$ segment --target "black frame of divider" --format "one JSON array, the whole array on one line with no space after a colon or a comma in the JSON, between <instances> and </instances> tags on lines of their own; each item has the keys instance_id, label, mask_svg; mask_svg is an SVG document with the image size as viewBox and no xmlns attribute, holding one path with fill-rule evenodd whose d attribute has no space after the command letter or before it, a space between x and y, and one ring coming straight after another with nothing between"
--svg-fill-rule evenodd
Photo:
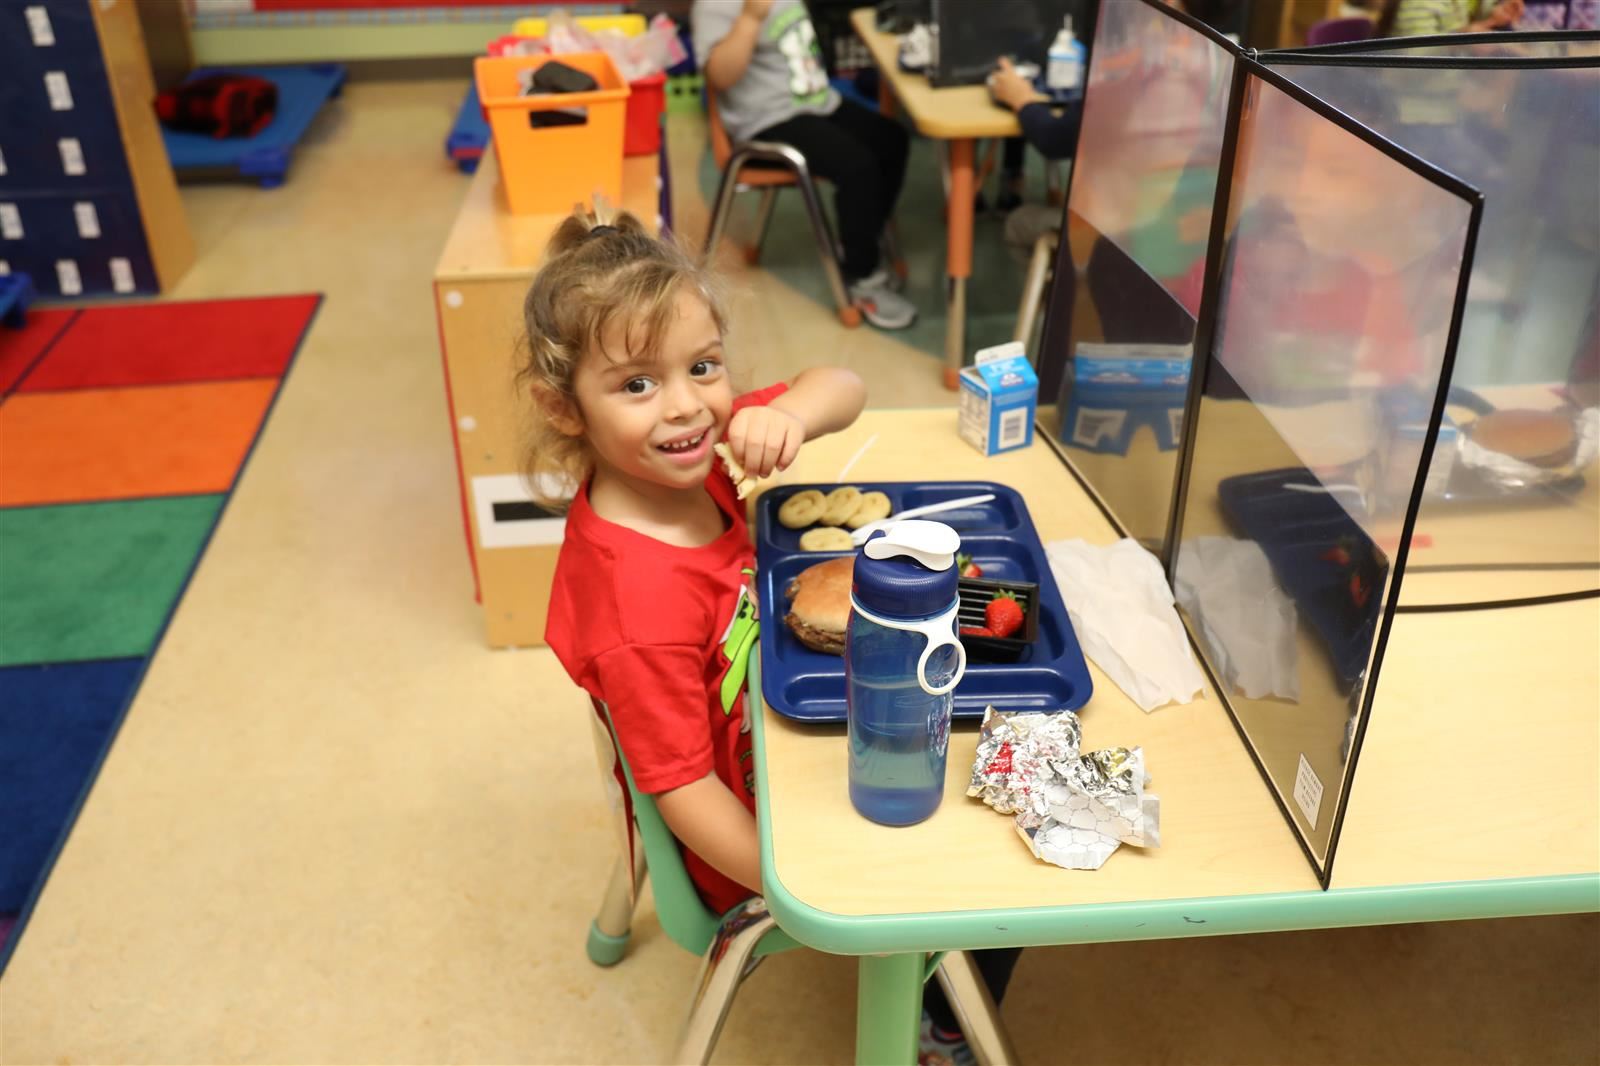
<instances>
[{"instance_id":1,"label":"black frame of divider","mask_svg":"<svg viewBox=\"0 0 1600 1066\"><path fill-rule=\"evenodd\" d=\"M1452 377L1484 203L1482 192L1388 140L1264 65L1254 54L1241 53L1236 61L1209 241L1192 368L1166 543L1165 564L1169 586L1174 582L1198 425L1198 406L1214 362L1226 227L1237 158L1237 145L1247 81L1254 77L1391 158L1422 178L1468 202L1470 214L1449 329L1419 463L1407 505L1379 629L1370 652L1356 727L1344 767L1325 855L1319 860L1249 737L1226 691L1202 650L1199 659L1242 741L1324 889L1328 888L1354 776L1379 681L1380 668L1396 612L1410 545Z\"/></svg>"}]
</instances>

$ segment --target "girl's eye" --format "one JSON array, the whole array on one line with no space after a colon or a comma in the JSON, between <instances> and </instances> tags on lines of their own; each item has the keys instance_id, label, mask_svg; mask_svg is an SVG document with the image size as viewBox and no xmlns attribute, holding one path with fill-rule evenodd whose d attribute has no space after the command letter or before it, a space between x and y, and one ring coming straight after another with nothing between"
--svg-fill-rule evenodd
<instances>
[{"instance_id":1,"label":"girl's eye","mask_svg":"<svg viewBox=\"0 0 1600 1066\"><path fill-rule=\"evenodd\" d=\"M704 377L713 375L719 370L721 365L717 359L705 359L697 362L691 369L691 376Z\"/></svg>"},{"instance_id":2,"label":"girl's eye","mask_svg":"<svg viewBox=\"0 0 1600 1066\"><path fill-rule=\"evenodd\" d=\"M640 396L647 394L653 388L653 381L648 378L640 377L627 380L623 386L623 391L631 395Z\"/></svg>"}]
</instances>

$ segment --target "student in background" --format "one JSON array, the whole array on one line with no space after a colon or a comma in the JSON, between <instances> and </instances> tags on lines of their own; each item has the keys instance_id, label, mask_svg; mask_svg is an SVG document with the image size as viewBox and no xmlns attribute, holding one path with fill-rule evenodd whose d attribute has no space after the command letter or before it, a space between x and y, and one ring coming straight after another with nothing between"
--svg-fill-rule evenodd
<instances>
[{"instance_id":1,"label":"student in background","mask_svg":"<svg viewBox=\"0 0 1600 1066\"><path fill-rule=\"evenodd\" d=\"M1384 0L1376 23L1375 34L1379 37L1421 36L1459 32L1483 32L1511 28L1523 12L1525 0L1427 0Z\"/></svg>"},{"instance_id":2,"label":"student in background","mask_svg":"<svg viewBox=\"0 0 1600 1066\"><path fill-rule=\"evenodd\" d=\"M896 291L897 280L882 261L880 239L903 185L909 147L909 135L898 123L843 97L829 85L813 28L802 0L695 0L691 15L695 49L710 89L715 93L722 121L732 141L766 140L791 145L803 155L812 173L834 184L837 221L845 257L841 267L852 300L871 324L884 329L903 329L915 322L916 308Z\"/></svg>"},{"instance_id":3,"label":"student in background","mask_svg":"<svg viewBox=\"0 0 1600 1066\"><path fill-rule=\"evenodd\" d=\"M988 81L991 94L997 102L1016 113L1025 141L1048 160L1070 159L1075 151L1082 115L1081 98L1055 110L1048 98L1017 73L1009 60L1003 57ZM1036 240L1044 234L1057 231L1061 227L1062 211L1057 205L1022 203L1007 215L1004 238L1012 251L1026 261Z\"/></svg>"}]
</instances>

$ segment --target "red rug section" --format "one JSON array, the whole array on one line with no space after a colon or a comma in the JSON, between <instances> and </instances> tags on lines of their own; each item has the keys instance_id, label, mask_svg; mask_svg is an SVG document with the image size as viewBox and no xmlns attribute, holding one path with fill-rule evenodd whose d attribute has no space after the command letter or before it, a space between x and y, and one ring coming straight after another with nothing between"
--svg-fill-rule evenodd
<instances>
[{"instance_id":1,"label":"red rug section","mask_svg":"<svg viewBox=\"0 0 1600 1066\"><path fill-rule=\"evenodd\" d=\"M284 373L319 299L315 294L291 296L98 307L82 315L19 386L17 392L156 385L276 377ZM34 319L52 312L29 313L30 329Z\"/></svg>"},{"instance_id":2,"label":"red rug section","mask_svg":"<svg viewBox=\"0 0 1600 1066\"><path fill-rule=\"evenodd\" d=\"M0 326L0 395L8 394L77 312L65 308L32 310L26 314L26 323L20 330Z\"/></svg>"}]
</instances>

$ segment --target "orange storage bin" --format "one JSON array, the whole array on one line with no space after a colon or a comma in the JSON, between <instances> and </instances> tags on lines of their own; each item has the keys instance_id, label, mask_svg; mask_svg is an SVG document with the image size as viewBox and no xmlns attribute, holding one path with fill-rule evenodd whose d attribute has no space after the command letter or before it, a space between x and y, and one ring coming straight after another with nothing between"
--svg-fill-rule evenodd
<instances>
[{"instance_id":1,"label":"orange storage bin","mask_svg":"<svg viewBox=\"0 0 1600 1066\"><path fill-rule=\"evenodd\" d=\"M561 55L482 57L475 60L475 79L479 98L489 122L510 209L513 214L568 213L579 203L591 208L597 190L613 203L621 203L625 116L630 90L607 55L598 52ZM518 73L557 60L591 75L600 86L595 91L579 93L522 95ZM534 126L540 112L582 109L582 124L551 126Z\"/></svg>"}]
</instances>

